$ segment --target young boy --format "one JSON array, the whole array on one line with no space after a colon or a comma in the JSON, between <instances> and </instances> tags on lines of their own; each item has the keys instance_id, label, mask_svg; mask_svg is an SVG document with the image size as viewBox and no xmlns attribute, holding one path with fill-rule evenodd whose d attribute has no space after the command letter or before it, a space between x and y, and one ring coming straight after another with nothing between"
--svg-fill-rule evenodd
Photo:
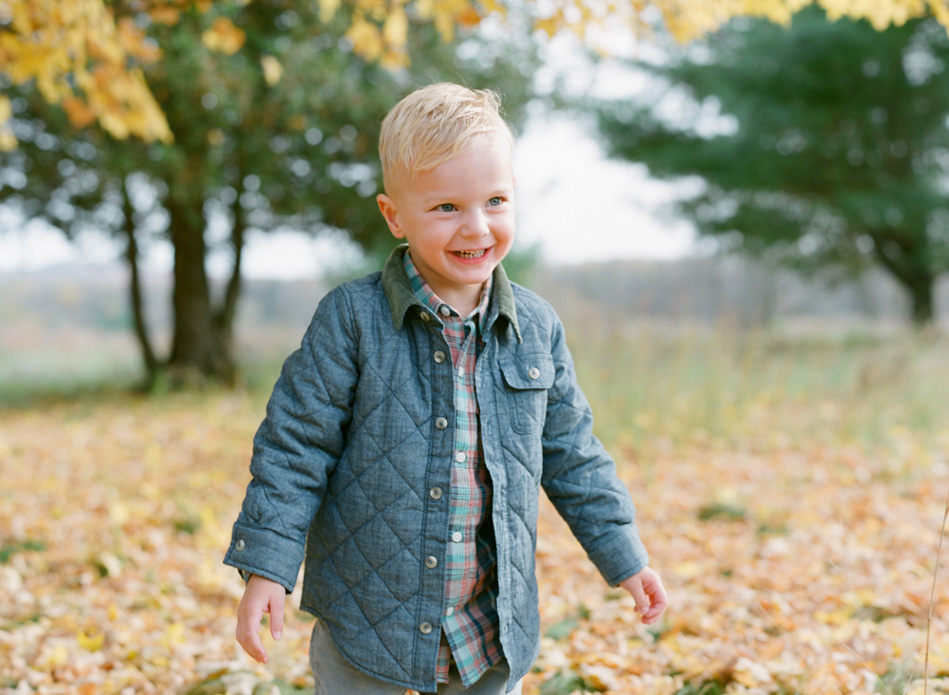
<instances>
[{"instance_id":1,"label":"young boy","mask_svg":"<svg viewBox=\"0 0 949 695\"><path fill-rule=\"evenodd\" d=\"M384 119L380 141L385 191L376 200L393 236L408 242L391 253L382 271L335 288L321 302L299 349L286 361L254 443L250 483L225 561L249 579L238 612L237 641L256 660L268 659L258 634L263 612L269 612L272 637L281 637L285 594L293 589L301 562L306 563L301 607L317 616L309 653L319 690L334 695L400 695L406 691L492 695L516 691L539 651L539 614L534 562L539 487L543 488L607 582L629 590L645 624L656 622L668 602L660 578L650 568L636 529L634 506L608 455L592 433L591 411L578 385L560 321L548 303L508 280L500 264L514 242L513 136L500 115L496 94L438 83L409 94Z\"/></svg>"}]
</instances>

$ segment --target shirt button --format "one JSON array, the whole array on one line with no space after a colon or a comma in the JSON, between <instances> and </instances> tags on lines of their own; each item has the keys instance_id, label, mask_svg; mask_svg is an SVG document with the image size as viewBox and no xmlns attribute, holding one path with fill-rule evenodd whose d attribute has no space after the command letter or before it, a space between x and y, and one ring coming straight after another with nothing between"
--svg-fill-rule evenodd
<instances>
[{"instance_id":1,"label":"shirt button","mask_svg":"<svg viewBox=\"0 0 949 695\"><path fill-rule=\"evenodd\" d=\"M438 310L440 314L444 317L447 317L451 315L451 310L448 306L443 304Z\"/></svg>"},{"instance_id":2,"label":"shirt button","mask_svg":"<svg viewBox=\"0 0 949 695\"><path fill-rule=\"evenodd\" d=\"M458 451L455 455L455 461L459 463L463 463L467 460L467 456L464 451L463 453L462 451Z\"/></svg>"},{"instance_id":3,"label":"shirt button","mask_svg":"<svg viewBox=\"0 0 949 695\"><path fill-rule=\"evenodd\" d=\"M448 424L447 418L442 417L438 417L435 422L436 429L443 430L447 428Z\"/></svg>"},{"instance_id":4,"label":"shirt button","mask_svg":"<svg viewBox=\"0 0 949 695\"><path fill-rule=\"evenodd\" d=\"M426 323L430 322L432 317L431 316L428 312L422 311L420 315L421 319Z\"/></svg>"},{"instance_id":5,"label":"shirt button","mask_svg":"<svg viewBox=\"0 0 949 695\"><path fill-rule=\"evenodd\" d=\"M454 611L454 607L448 607L445 611L445 616L449 616L453 615Z\"/></svg>"},{"instance_id":6,"label":"shirt button","mask_svg":"<svg viewBox=\"0 0 949 695\"><path fill-rule=\"evenodd\" d=\"M434 500L438 500L441 498L443 493L441 487L433 487L430 491L430 497Z\"/></svg>"},{"instance_id":7,"label":"shirt button","mask_svg":"<svg viewBox=\"0 0 949 695\"><path fill-rule=\"evenodd\" d=\"M539 379L540 374L540 370L535 367L531 367L528 372L528 376L533 380Z\"/></svg>"},{"instance_id":8,"label":"shirt button","mask_svg":"<svg viewBox=\"0 0 949 695\"><path fill-rule=\"evenodd\" d=\"M463 538L463 534L459 531L457 531L453 533L451 537L453 542L461 542Z\"/></svg>"},{"instance_id":9,"label":"shirt button","mask_svg":"<svg viewBox=\"0 0 949 695\"><path fill-rule=\"evenodd\" d=\"M437 567L438 561L436 557L432 556L428 556L425 561L426 567L430 569Z\"/></svg>"},{"instance_id":10,"label":"shirt button","mask_svg":"<svg viewBox=\"0 0 949 695\"><path fill-rule=\"evenodd\" d=\"M236 542L235 546L235 550L239 552L241 552L245 549L246 545L244 539L240 539Z\"/></svg>"},{"instance_id":11,"label":"shirt button","mask_svg":"<svg viewBox=\"0 0 949 695\"><path fill-rule=\"evenodd\" d=\"M419 629L421 633L427 635L432 632L432 626L429 622L424 622L420 624Z\"/></svg>"},{"instance_id":12,"label":"shirt button","mask_svg":"<svg viewBox=\"0 0 949 695\"><path fill-rule=\"evenodd\" d=\"M444 362L446 358L445 352L439 350L434 353L433 356L434 361L438 364L440 364Z\"/></svg>"},{"instance_id":13,"label":"shirt button","mask_svg":"<svg viewBox=\"0 0 949 695\"><path fill-rule=\"evenodd\" d=\"M463 378L465 374L465 372L464 367L459 367L457 371L457 375L459 378Z\"/></svg>"}]
</instances>

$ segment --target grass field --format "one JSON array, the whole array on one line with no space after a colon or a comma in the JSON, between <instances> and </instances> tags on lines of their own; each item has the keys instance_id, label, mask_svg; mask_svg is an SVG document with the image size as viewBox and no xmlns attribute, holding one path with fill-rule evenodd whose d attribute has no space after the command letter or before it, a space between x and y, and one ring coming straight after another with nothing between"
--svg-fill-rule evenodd
<instances>
[{"instance_id":1,"label":"grass field","mask_svg":"<svg viewBox=\"0 0 949 695\"><path fill-rule=\"evenodd\" d=\"M642 534L673 601L662 623L647 630L636 621L631 599L604 585L552 509L543 504L537 551L544 631L542 655L525 685L528 695L563 695L574 692L686 695L730 693L921 693L930 592L949 477L949 339L895 335L634 329L604 333L591 326L572 326L573 347L582 383L597 415L597 428L637 501ZM91 389L115 361L93 368L81 344L48 382L30 381L28 370L0 369L0 501L0 694L248 693L296 692L310 683L306 658L309 620L295 609L267 668L242 657L232 637L235 608L242 588L236 573L220 564L246 483L250 442L277 367L272 359L253 365L254 383L268 387L139 397L122 390L129 376L107 389ZM940 577L933 607L928 690L949 693L949 585Z\"/></svg>"}]
</instances>

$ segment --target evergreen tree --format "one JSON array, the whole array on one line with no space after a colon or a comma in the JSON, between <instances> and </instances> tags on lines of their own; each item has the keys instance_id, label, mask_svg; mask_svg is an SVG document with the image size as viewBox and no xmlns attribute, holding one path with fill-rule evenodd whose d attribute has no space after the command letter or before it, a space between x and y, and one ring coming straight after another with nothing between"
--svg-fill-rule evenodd
<instances>
[{"instance_id":1,"label":"evergreen tree","mask_svg":"<svg viewBox=\"0 0 949 695\"><path fill-rule=\"evenodd\" d=\"M702 43L676 52L667 62L637 63L669 85L667 96L651 104L611 101L598 107L599 127L613 155L645 164L653 176L666 180L698 175L705 181L699 192L676 203L679 211L694 222L700 234L715 235L729 248L774 256L805 269L833 268L856 272L873 265L883 268L909 292L914 322L924 325L933 319L933 286L939 275L949 269L949 225L945 185L949 164L949 81L946 74L949 44L945 28L930 19L917 19L878 32L865 21L828 20L821 9L811 8L798 13L787 28L761 20L737 19ZM669 97L678 100L673 117L669 117Z\"/></svg>"}]
</instances>

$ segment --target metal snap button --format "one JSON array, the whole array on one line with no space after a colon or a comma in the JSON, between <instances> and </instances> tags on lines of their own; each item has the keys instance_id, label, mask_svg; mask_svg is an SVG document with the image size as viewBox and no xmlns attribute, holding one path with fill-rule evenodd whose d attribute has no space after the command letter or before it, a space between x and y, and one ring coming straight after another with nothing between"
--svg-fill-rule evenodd
<instances>
[{"instance_id":1,"label":"metal snap button","mask_svg":"<svg viewBox=\"0 0 949 695\"><path fill-rule=\"evenodd\" d=\"M435 422L436 429L443 430L447 428L448 424L447 418L442 417L438 417Z\"/></svg>"},{"instance_id":2,"label":"metal snap button","mask_svg":"<svg viewBox=\"0 0 949 695\"><path fill-rule=\"evenodd\" d=\"M430 497L434 500L438 500L442 498L443 492L440 487L433 487L430 491Z\"/></svg>"},{"instance_id":3,"label":"metal snap button","mask_svg":"<svg viewBox=\"0 0 949 695\"><path fill-rule=\"evenodd\" d=\"M421 633L427 635L432 632L432 626L429 622L424 622L420 624L419 629Z\"/></svg>"},{"instance_id":4,"label":"metal snap button","mask_svg":"<svg viewBox=\"0 0 949 695\"><path fill-rule=\"evenodd\" d=\"M438 561L436 557L432 556L428 556L425 561L426 568L433 569L438 566Z\"/></svg>"},{"instance_id":5,"label":"metal snap button","mask_svg":"<svg viewBox=\"0 0 949 695\"><path fill-rule=\"evenodd\" d=\"M535 367L531 367L528 372L528 376L533 380L539 379L540 374L540 370Z\"/></svg>"},{"instance_id":6,"label":"metal snap button","mask_svg":"<svg viewBox=\"0 0 949 695\"><path fill-rule=\"evenodd\" d=\"M427 323L431 321L432 317L431 316L428 312L422 311L420 314L421 319L425 322Z\"/></svg>"},{"instance_id":7,"label":"metal snap button","mask_svg":"<svg viewBox=\"0 0 949 695\"><path fill-rule=\"evenodd\" d=\"M235 544L235 550L239 552L243 551L246 547L245 542L243 539L239 539Z\"/></svg>"},{"instance_id":8,"label":"metal snap button","mask_svg":"<svg viewBox=\"0 0 949 695\"><path fill-rule=\"evenodd\" d=\"M440 364L444 362L446 358L445 352L439 350L433 354L433 358L436 363Z\"/></svg>"}]
</instances>

